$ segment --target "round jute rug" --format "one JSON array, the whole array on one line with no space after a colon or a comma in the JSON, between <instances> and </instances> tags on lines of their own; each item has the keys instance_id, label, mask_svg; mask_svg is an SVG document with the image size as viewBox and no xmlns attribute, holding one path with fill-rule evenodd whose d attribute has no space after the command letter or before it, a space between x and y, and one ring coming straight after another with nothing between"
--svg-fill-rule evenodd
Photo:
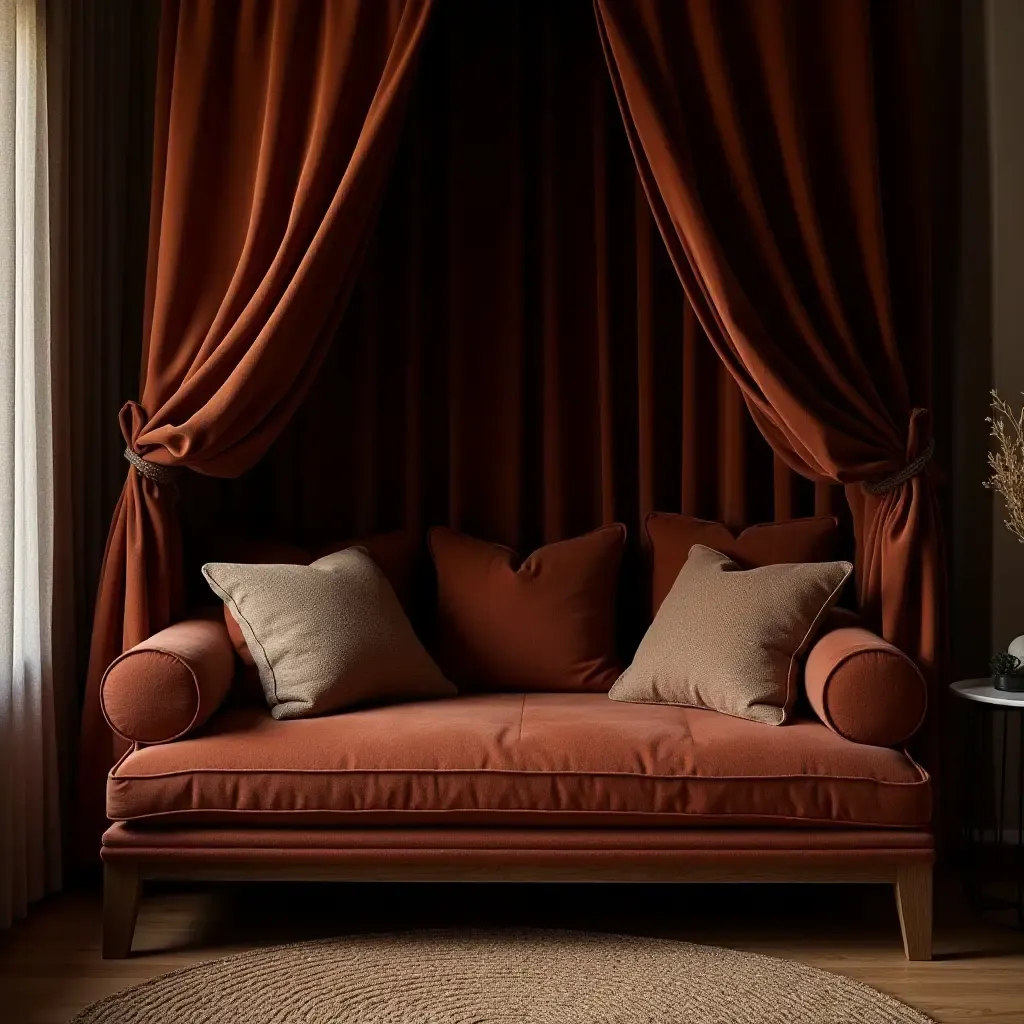
<instances>
[{"instance_id":1,"label":"round jute rug","mask_svg":"<svg viewBox=\"0 0 1024 1024\"><path fill-rule=\"evenodd\" d=\"M485 932L460 930L369 935L267 948L196 965L157 978L96 1003L76 1017L72 1024L552 1024L841 1024L934 1024L929 1018L866 985L798 963L748 953L669 940L576 932L542 931Z\"/></svg>"}]
</instances>

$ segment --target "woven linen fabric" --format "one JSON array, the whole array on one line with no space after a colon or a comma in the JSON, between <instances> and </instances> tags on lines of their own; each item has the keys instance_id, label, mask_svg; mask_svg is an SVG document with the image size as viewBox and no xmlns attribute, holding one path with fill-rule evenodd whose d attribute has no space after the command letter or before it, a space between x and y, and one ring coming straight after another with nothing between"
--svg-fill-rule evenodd
<instances>
[{"instance_id":1,"label":"woven linen fabric","mask_svg":"<svg viewBox=\"0 0 1024 1024\"><path fill-rule=\"evenodd\" d=\"M201 570L212 589L224 601L241 630L258 669L263 690L275 719L308 717L376 700L454 695L455 691L418 640L389 582L364 549L347 548L312 562L309 566L281 564L206 563Z\"/></svg>"},{"instance_id":2,"label":"woven linen fabric","mask_svg":"<svg viewBox=\"0 0 1024 1024\"><path fill-rule=\"evenodd\" d=\"M784 563L829 561L841 555L839 522L835 516L818 516L754 524L735 534L727 524L674 513L652 512L645 518L644 528L651 555L651 609L653 617L670 590L693 545L701 544L723 553L744 569Z\"/></svg>"},{"instance_id":3,"label":"woven linen fabric","mask_svg":"<svg viewBox=\"0 0 1024 1024\"><path fill-rule=\"evenodd\" d=\"M608 696L621 701L682 705L706 708L769 725L783 725L795 701L800 655L807 650L820 624L853 570L847 561L777 564L743 571L732 559L710 547L695 544L637 651L632 663L613 686Z\"/></svg>"}]
</instances>

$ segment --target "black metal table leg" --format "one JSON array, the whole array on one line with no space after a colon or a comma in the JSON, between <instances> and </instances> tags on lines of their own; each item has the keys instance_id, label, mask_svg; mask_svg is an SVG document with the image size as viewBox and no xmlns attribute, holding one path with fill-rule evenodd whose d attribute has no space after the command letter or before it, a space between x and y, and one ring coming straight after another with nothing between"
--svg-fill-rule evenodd
<instances>
[{"instance_id":1,"label":"black metal table leg","mask_svg":"<svg viewBox=\"0 0 1024 1024\"><path fill-rule=\"evenodd\" d=\"M1018 714L1018 743L1017 754L1019 763L1018 794L1018 818L1016 867L1017 881L1017 927L1024 931L1024 708Z\"/></svg>"},{"instance_id":2,"label":"black metal table leg","mask_svg":"<svg viewBox=\"0 0 1024 1024\"><path fill-rule=\"evenodd\" d=\"M989 678L957 680L949 688L960 699L954 702L956 715L960 722L959 741L961 783L960 806L962 817L959 831L964 896L982 911L1000 911L999 921L1024 931L1024 695L997 690ZM1018 751L1015 759L1011 756L1014 744Z\"/></svg>"}]
</instances>

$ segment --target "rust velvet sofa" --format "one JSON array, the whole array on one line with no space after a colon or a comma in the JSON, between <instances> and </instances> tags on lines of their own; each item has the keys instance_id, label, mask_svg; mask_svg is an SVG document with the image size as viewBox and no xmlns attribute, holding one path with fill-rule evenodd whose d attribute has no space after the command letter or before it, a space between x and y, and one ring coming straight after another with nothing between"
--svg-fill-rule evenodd
<instances>
[{"instance_id":1,"label":"rust velvet sofa","mask_svg":"<svg viewBox=\"0 0 1024 1024\"><path fill-rule=\"evenodd\" d=\"M168 878L349 880L779 881L889 883L894 886L906 955L913 960L931 956L932 796L929 776L899 745L881 745L913 729L924 708L888 699L908 661L878 637L837 617L805 660L806 699L794 722L775 728L702 709L611 701L605 693L489 692L373 707L304 720L276 721L252 688L221 615L205 614L170 627L120 657L107 672L100 695L107 720L132 745L108 775L108 827L101 850L105 870L104 956L128 955L143 880ZM858 731L874 742L855 742Z\"/></svg>"}]
</instances>

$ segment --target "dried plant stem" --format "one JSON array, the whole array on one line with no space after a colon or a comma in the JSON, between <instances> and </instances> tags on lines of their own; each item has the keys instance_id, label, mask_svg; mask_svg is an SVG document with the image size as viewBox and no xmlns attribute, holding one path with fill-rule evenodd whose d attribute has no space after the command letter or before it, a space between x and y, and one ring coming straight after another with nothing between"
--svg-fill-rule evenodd
<instances>
[{"instance_id":1,"label":"dried plant stem","mask_svg":"<svg viewBox=\"0 0 1024 1024\"><path fill-rule=\"evenodd\" d=\"M984 486L999 493L1004 500L1007 516L1004 522L1007 528L1020 542L1024 543L1024 408L1017 414L994 388L990 393L992 414L985 419L990 425L990 434L995 440L995 451L989 451L988 460L991 476L984 482Z\"/></svg>"}]
</instances>

